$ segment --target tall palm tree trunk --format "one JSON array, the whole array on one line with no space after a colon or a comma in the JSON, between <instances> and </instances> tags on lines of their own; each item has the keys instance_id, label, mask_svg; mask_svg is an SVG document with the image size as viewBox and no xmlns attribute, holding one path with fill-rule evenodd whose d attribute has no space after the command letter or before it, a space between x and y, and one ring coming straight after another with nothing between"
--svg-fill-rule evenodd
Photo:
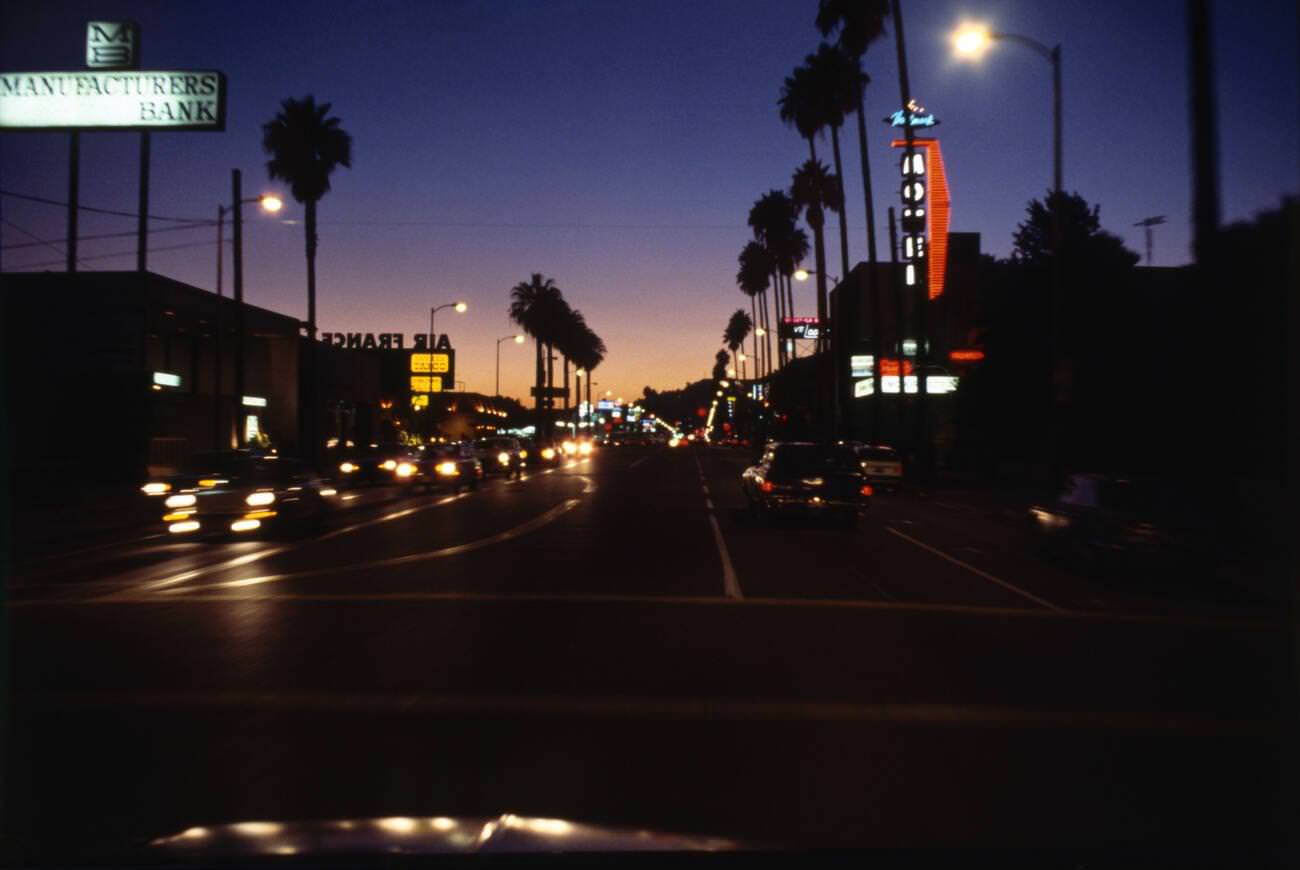
<instances>
[{"instance_id":1,"label":"tall palm tree trunk","mask_svg":"<svg viewBox=\"0 0 1300 870\"><path fill-rule=\"evenodd\" d=\"M765 290L762 296L762 315L764 323L765 336L764 337L764 354L766 366L766 374L770 374L772 370L771 362L772 358L772 337L771 320L769 314L769 309L767 292Z\"/></svg>"},{"instance_id":2,"label":"tall palm tree trunk","mask_svg":"<svg viewBox=\"0 0 1300 870\"><path fill-rule=\"evenodd\" d=\"M868 271L867 292L870 298L871 329L874 366L872 375L876 393L871 404L871 443L879 443L881 426L880 417L882 412L880 367L880 360L882 355L881 292L877 272L877 250L874 208L865 124L865 85L859 76L857 92L858 101L857 122L863 184L864 206L866 215Z\"/></svg>"},{"instance_id":3,"label":"tall palm tree trunk","mask_svg":"<svg viewBox=\"0 0 1300 870\"><path fill-rule=\"evenodd\" d=\"M828 317L827 308L827 281L825 272L826 266L823 217L815 221L809 221L814 233L814 240L816 267L817 301L817 315L819 322L819 327L827 322ZM826 342L819 328L819 335L817 343L818 352L824 351Z\"/></svg>"},{"instance_id":4,"label":"tall palm tree trunk","mask_svg":"<svg viewBox=\"0 0 1300 870\"><path fill-rule=\"evenodd\" d=\"M755 362L755 371L757 372L759 349L757 330L759 324L758 315L757 300L756 295L750 295L751 307L751 339L752 337L751 348L752 356Z\"/></svg>"},{"instance_id":5,"label":"tall palm tree trunk","mask_svg":"<svg viewBox=\"0 0 1300 870\"><path fill-rule=\"evenodd\" d=\"M779 270L773 269L771 277L771 285L774 295L774 301L778 335L777 340L777 361L778 369L784 366L785 362L784 345L780 338L780 325L783 319L783 311L782 288L780 281Z\"/></svg>"},{"instance_id":6,"label":"tall palm tree trunk","mask_svg":"<svg viewBox=\"0 0 1300 870\"><path fill-rule=\"evenodd\" d=\"M831 126L831 136L836 176L836 181L839 194L840 205L839 212L839 233L840 239L841 281L846 281L849 273L848 237L843 178L843 171L840 146L838 136L838 127Z\"/></svg>"},{"instance_id":7,"label":"tall palm tree trunk","mask_svg":"<svg viewBox=\"0 0 1300 870\"><path fill-rule=\"evenodd\" d=\"M552 343L548 341L546 349L546 412L548 437L553 435L554 409L554 403L553 398L550 394L554 383L553 373L554 353L554 348Z\"/></svg>"},{"instance_id":8,"label":"tall palm tree trunk","mask_svg":"<svg viewBox=\"0 0 1300 870\"><path fill-rule=\"evenodd\" d=\"M309 198L305 204L305 223L308 296L308 350L313 351L306 356L306 409L299 417L303 422L301 440L305 448L301 452L308 462L317 464L320 439L318 432L319 416L319 405L315 343L317 332L316 289L316 256L318 244L317 231L317 201Z\"/></svg>"},{"instance_id":9,"label":"tall palm tree trunk","mask_svg":"<svg viewBox=\"0 0 1300 870\"><path fill-rule=\"evenodd\" d=\"M540 440L544 436L542 420L543 403L542 399L544 380L543 347L544 343L540 337L535 339L536 353L535 380L535 417L536 434Z\"/></svg>"},{"instance_id":10,"label":"tall palm tree trunk","mask_svg":"<svg viewBox=\"0 0 1300 870\"><path fill-rule=\"evenodd\" d=\"M785 287L786 301L786 308L788 316L794 317L793 281L791 275L782 275ZM791 341L789 354L791 359L797 359L797 343Z\"/></svg>"}]
</instances>

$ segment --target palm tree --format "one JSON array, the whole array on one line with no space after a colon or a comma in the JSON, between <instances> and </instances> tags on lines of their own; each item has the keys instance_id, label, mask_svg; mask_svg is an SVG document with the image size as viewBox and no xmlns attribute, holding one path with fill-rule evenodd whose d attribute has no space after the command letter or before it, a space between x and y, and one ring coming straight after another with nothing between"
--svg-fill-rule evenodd
<instances>
[{"instance_id":1,"label":"palm tree","mask_svg":"<svg viewBox=\"0 0 1300 870\"><path fill-rule=\"evenodd\" d=\"M778 102L779 114L782 121L794 127L809 143L811 160L816 160L815 137L825 123L825 97L807 66L797 67L784 81Z\"/></svg>"},{"instance_id":2,"label":"palm tree","mask_svg":"<svg viewBox=\"0 0 1300 870\"><path fill-rule=\"evenodd\" d=\"M742 309L737 309L729 319L723 334L723 342L733 355L739 351L745 340L750 334L753 327L753 322L750 316Z\"/></svg>"},{"instance_id":3,"label":"palm tree","mask_svg":"<svg viewBox=\"0 0 1300 870\"><path fill-rule=\"evenodd\" d=\"M590 414L592 395L592 371L602 363L607 353L606 347L602 339L586 325L584 320L580 333L577 337L572 357L575 364L586 370L586 400Z\"/></svg>"},{"instance_id":4,"label":"palm tree","mask_svg":"<svg viewBox=\"0 0 1300 870\"><path fill-rule=\"evenodd\" d=\"M801 166L792 177L791 197L797 207L803 211L805 219L813 231L817 281L817 308L819 321L824 324L828 321L824 231L825 210L840 211L842 204L838 197L839 187L836 179L821 162L810 160ZM818 350L825 349L824 331L818 343Z\"/></svg>"},{"instance_id":5,"label":"palm tree","mask_svg":"<svg viewBox=\"0 0 1300 870\"><path fill-rule=\"evenodd\" d=\"M861 68L862 59L871 44L884 36L886 19L890 16L890 0L820 0L815 24L824 37L829 37L838 29L838 47L846 57L856 60L856 110L866 221L868 264L868 290L870 297L875 368L873 372L875 383L880 384L881 334L881 289L877 284L877 249L874 207L865 123L865 88L871 80ZM879 440L879 403L872 403L872 440Z\"/></svg>"},{"instance_id":6,"label":"palm tree","mask_svg":"<svg viewBox=\"0 0 1300 870\"><path fill-rule=\"evenodd\" d=\"M774 268L773 258L764 245L757 241L750 241L742 250L738 258L739 267L736 278L739 289L751 299L751 312L755 311L755 299L761 297L766 302L766 294ZM764 330L770 337L771 329L766 310L762 310L761 321ZM757 333L754 334L754 358L759 359L759 345ZM750 323L759 323L758 314L754 314Z\"/></svg>"},{"instance_id":7,"label":"palm tree","mask_svg":"<svg viewBox=\"0 0 1300 870\"><path fill-rule=\"evenodd\" d=\"M317 203L330 189L330 177L339 165L351 168L352 138L342 127L339 118L328 116L331 103L317 105L313 96L309 95L300 100L290 98L282 101L280 110L273 119L262 126L262 148L271 158L266 164L270 179L288 183L295 200L304 205L308 290L308 330L310 339L316 338L316 305L315 262L317 247Z\"/></svg>"},{"instance_id":8,"label":"palm tree","mask_svg":"<svg viewBox=\"0 0 1300 870\"><path fill-rule=\"evenodd\" d=\"M806 58L807 69L821 94L822 121L830 130L836 176L840 200L844 201L842 160L838 132L848 114L856 107L861 75L860 62L855 58L851 58L832 45L823 42L815 53ZM841 208L839 213L841 276L847 278L849 270L848 237L845 209Z\"/></svg>"},{"instance_id":9,"label":"palm tree","mask_svg":"<svg viewBox=\"0 0 1300 870\"><path fill-rule=\"evenodd\" d=\"M768 252L777 307L778 324L782 317L790 315L793 307L792 290L789 285L791 276L808 251L807 235L797 227L797 212L793 203L784 191L772 190L758 199L749 212L748 221L755 238ZM784 349L778 340L778 359L784 364L785 358Z\"/></svg>"},{"instance_id":10,"label":"palm tree","mask_svg":"<svg viewBox=\"0 0 1300 870\"><path fill-rule=\"evenodd\" d=\"M521 282L512 287L509 318L535 340L536 350L535 389L535 407L538 437L544 437L542 419L545 368L543 362L544 347L553 335L553 329L556 311L564 304L562 293L553 280L538 273L533 273L528 281Z\"/></svg>"},{"instance_id":11,"label":"palm tree","mask_svg":"<svg viewBox=\"0 0 1300 870\"><path fill-rule=\"evenodd\" d=\"M282 101L280 111L262 126L262 148L270 157L266 165L270 179L287 182L295 200L304 205L308 303L307 325L309 338L314 341L317 334L316 292L317 204L330 189L330 177L338 166L351 167L352 137L342 129L339 118L329 117L330 103L317 105L313 96L307 95L301 100L289 98ZM305 447L301 453L310 461L317 461L322 440L319 436L319 382L314 357L309 357L305 367L306 393L301 442Z\"/></svg>"},{"instance_id":12,"label":"palm tree","mask_svg":"<svg viewBox=\"0 0 1300 870\"><path fill-rule=\"evenodd\" d=\"M875 219L865 122L864 92L871 79L861 69L861 60L869 46L885 34L885 21L890 15L890 0L820 0L816 24L822 35L828 37L838 29L838 47L847 58L857 59L856 110L867 224L868 262L876 263Z\"/></svg>"},{"instance_id":13,"label":"palm tree","mask_svg":"<svg viewBox=\"0 0 1300 870\"><path fill-rule=\"evenodd\" d=\"M715 361L712 372L712 376L714 380L724 380L727 376L727 370L730 360L730 356L726 350L719 350L715 355Z\"/></svg>"}]
</instances>

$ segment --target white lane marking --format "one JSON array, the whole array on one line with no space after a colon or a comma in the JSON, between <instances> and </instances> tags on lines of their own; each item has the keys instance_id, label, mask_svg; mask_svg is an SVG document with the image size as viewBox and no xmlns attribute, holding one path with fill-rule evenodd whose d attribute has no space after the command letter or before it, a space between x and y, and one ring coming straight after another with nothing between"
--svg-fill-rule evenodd
<instances>
[{"instance_id":1,"label":"white lane marking","mask_svg":"<svg viewBox=\"0 0 1300 870\"><path fill-rule=\"evenodd\" d=\"M325 568L240 579L198 586L190 586L178 591L192 592L216 588L236 588L357 571L362 572L375 569L404 565L462 554L514 539L549 524L579 504L581 500L576 498L567 500L523 524L486 538L435 550L361 563L334 565Z\"/></svg>"},{"instance_id":2,"label":"white lane marking","mask_svg":"<svg viewBox=\"0 0 1300 870\"><path fill-rule=\"evenodd\" d=\"M644 456L634 461L628 465L629 469L634 468L646 461L650 456Z\"/></svg>"},{"instance_id":3,"label":"white lane marking","mask_svg":"<svg viewBox=\"0 0 1300 870\"><path fill-rule=\"evenodd\" d=\"M598 604L644 606L727 606L802 609L885 610L1020 619L1054 619L1090 623L1126 623L1204 627L1239 630L1291 632L1293 626L1285 619L1233 618L1124 611L1044 610L1016 607L854 599L727 598L722 596L437 592L349 593L298 593L269 591L259 594L256 600L308 603L368 602L377 603L427 602L432 603L477 603L490 605L533 604ZM88 599L28 599L8 601L9 608L108 605L210 604L248 601L248 595L207 591L203 596L160 598L157 594Z\"/></svg>"},{"instance_id":4,"label":"white lane marking","mask_svg":"<svg viewBox=\"0 0 1300 870\"><path fill-rule=\"evenodd\" d=\"M23 706L47 709L90 709L108 706L159 709L262 709L289 712L365 712L382 714L415 712L440 715L589 716L621 719L651 717L794 721L823 720L965 726L977 725L1115 731L1173 731L1211 734L1230 733L1281 735L1287 724L1279 720L1216 717L1212 715L1154 713L1129 710L1071 711L990 705L824 702L791 704L786 698L734 699L690 696L662 697L476 693L470 694L253 691L201 692L108 692L38 693L22 697Z\"/></svg>"},{"instance_id":5,"label":"white lane marking","mask_svg":"<svg viewBox=\"0 0 1300 870\"><path fill-rule=\"evenodd\" d=\"M708 517L723 566L724 593L727 598L739 600L743 597L722 532L715 516L711 512Z\"/></svg>"},{"instance_id":6,"label":"white lane marking","mask_svg":"<svg viewBox=\"0 0 1300 870\"><path fill-rule=\"evenodd\" d=\"M973 566L911 536L889 526L887 531L935 555L976 575L1048 609L1064 613L1064 609L991 574Z\"/></svg>"},{"instance_id":7,"label":"white lane marking","mask_svg":"<svg viewBox=\"0 0 1300 870\"><path fill-rule=\"evenodd\" d=\"M175 586L198 577L253 563L292 550L296 544L268 548L250 553L200 569L188 571L136 585L116 595L129 595L135 592L155 591ZM369 527L444 505L465 497L466 493L449 496L430 503L382 515L378 517L328 532L305 543L316 543L325 541Z\"/></svg>"},{"instance_id":8,"label":"white lane marking","mask_svg":"<svg viewBox=\"0 0 1300 870\"><path fill-rule=\"evenodd\" d=\"M705 497L705 506L711 513L714 509L714 505L710 498Z\"/></svg>"}]
</instances>

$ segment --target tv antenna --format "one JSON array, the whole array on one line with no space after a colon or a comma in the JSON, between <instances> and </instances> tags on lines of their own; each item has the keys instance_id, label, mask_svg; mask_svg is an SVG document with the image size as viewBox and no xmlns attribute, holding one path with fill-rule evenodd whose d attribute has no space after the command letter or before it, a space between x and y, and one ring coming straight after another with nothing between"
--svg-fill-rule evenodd
<instances>
[{"instance_id":1,"label":"tv antenna","mask_svg":"<svg viewBox=\"0 0 1300 870\"><path fill-rule=\"evenodd\" d=\"M1146 258L1148 266L1151 265L1152 260L1153 240L1153 227L1166 223L1166 216L1160 215L1145 218L1135 223L1134 226L1139 226L1144 228L1145 234Z\"/></svg>"}]
</instances>

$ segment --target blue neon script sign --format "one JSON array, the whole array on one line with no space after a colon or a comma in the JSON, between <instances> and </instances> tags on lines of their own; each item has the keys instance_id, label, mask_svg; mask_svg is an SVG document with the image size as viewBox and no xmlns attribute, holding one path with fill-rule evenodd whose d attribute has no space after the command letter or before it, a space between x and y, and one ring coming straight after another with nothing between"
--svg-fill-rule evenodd
<instances>
[{"instance_id":1,"label":"blue neon script sign","mask_svg":"<svg viewBox=\"0 0 1300 870\"><path fill-rule=\"evenodd\" d=\"M894 127L910 126L915 127L932 127L940 123L932 114L913 100L908 102L907 111L901 109L897 110L884 120Z\"/></svg>"}]
</instances>

